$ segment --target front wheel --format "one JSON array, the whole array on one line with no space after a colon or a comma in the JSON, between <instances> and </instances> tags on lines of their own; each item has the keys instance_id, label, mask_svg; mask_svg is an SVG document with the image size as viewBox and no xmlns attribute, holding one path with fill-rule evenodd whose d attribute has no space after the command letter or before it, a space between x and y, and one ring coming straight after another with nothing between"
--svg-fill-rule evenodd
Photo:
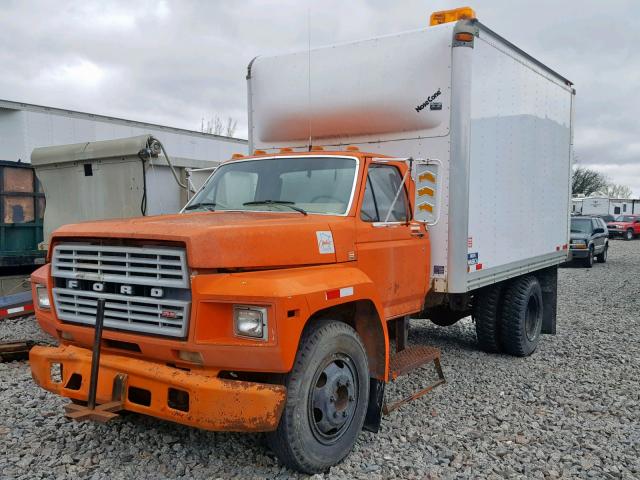
<instances>
[{"instance_id":1,"label":"front wheel","mask_svg":"<svg viewBox=\"0 0 640 480\"><path fill-rule=\"evenodd\" d=\"M596 258L599 263L604 263L607 261L608 251L608 245L605 245L605 246L601 254L597 255Z\"/></svg>"},{"instance_id":2,"label":"front wheel","mask_svg":"<svg viewBox=\"0 0 640 480\"><path fill-rule=\"evenodd\" d=\"M367 356L360 338L353 328L344 323L330 320L322 320L307 327L302 337L293 369L286 379L287 395L285 409L276 430L267 434L267 441L280 460L288 467L308 474L321 473L342 460L350 453L363 426L368 403L369 379Z\"/></svg>"},{"instance_id":3,"label":"front wheel","mask_svg":"<svg viewBox=\"0 0 640 480\"><path fill-rule=\"evenodd\" d=\"M625 240L629 241L633 239L634 237L634 231L631 229L627 229L625 233Z\"/></svg>"},{"instance_id":4,"label":"front wheel","mask_svg":"<svg viewBox=\"0 0 640 480\"><path fill-rule=\"evenodd\" d=\"M592 268L593 267L594 259L594 252L593 247L589 247L588 255L585 259L584 257L583 263L584 267L588 268Z\"/></svg>"}]
</instances>

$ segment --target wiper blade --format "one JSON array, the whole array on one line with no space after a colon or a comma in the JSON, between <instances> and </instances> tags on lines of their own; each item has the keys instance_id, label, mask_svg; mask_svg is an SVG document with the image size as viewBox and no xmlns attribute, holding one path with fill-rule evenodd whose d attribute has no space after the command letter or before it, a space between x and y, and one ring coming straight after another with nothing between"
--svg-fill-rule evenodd
<instances>
[{"instance_id":1,"label":"wiper blade","mask_svg":"<svg viewBox=\"0 0 640 480\"><path fill-rule=\"evenodd\" d=\"M254 205L282 205L290 208L306 216L308 213L303 209L294 205L295 202L282 200L259 200L257 201L252 201L243 203L243 206Z\"/></svg>"},{"instance_id":2,"label":"wiper blade","mask_svg":"<svg viewBox=\"0 0 640 480\"><path fill-rule=\"evenodd\" d=\"M212 202L198 202L200 203L195 203L187 206L183 209L186 210L190 210L203 207L216 207L216 203ZM213 209L209 208L209 211Z\"/></svg>"}]
</instances>

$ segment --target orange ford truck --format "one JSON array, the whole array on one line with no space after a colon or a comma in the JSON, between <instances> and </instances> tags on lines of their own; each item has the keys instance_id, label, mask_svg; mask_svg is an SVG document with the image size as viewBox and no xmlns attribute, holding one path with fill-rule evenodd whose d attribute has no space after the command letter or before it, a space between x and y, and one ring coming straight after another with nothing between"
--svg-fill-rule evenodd
<instances>
[{"instance_id":1,"label":"orange ford truck","mask_svg":"<svg viewBox=\"0 0 640 480\"><path fill-rule=\"evenodd\" d=\"M212 431L266 432L271 447L284 464L305 472L321 472L347 456L362 429L377 432L383 413L399 406L384 397L387 381L434 360L439 384L444 378L435 347L405 344L408 318L427 318L445 327L471 314L481 349L524 357L533 353L543 333L555 333L557 265L566 260L569 229L573 89L570 82L475 20L470 9L435 14L430 28L366 41L252 60L248 73L250 156L237 155L220 165L179 214L64 225L52 234L47 264L32 275L37 319L43 329L59 340L59 347L35 347L30 356L34 380L42 387L72 400L66 415L78 419L108 420L123 409Z\"/></svg>"}]
</instances>

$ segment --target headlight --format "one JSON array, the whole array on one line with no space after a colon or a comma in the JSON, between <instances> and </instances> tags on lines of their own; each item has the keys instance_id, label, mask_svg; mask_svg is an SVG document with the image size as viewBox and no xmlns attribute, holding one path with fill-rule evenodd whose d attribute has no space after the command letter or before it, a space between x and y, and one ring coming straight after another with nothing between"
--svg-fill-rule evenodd
<instances>
[{"instance_id":1,"label":"headlight","mask_svg":"<svg viewBox=\"0 0 640 480\"><path fill-rule=\"evenodd\" d=\"M234 305L234 330L236 335L262 339L267 339L267 309L263 307L248 306L240 305Z\"/></svg>"},{"instance_id":2,"label":"headlight","mask_svg":"<svg viewBox=\"0 0 640 480\"><path fill-rule=\"evenodd\" d=\"M45 285L37 285L36 290L37 300L39 308L44 309L50 309L50 301L47 289Z\"/></svg>"}]
</instances>

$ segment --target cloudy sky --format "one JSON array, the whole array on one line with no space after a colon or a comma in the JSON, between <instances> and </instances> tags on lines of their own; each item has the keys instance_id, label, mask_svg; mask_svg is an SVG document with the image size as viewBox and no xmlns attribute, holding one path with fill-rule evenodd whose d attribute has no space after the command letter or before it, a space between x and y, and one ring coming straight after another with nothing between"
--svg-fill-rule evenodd
<instances>
[{"instance_id":1,"label":"cloudy sky","mask_svg":"<svg viewBox=\"0 0 640 480\"><path fill-rule=\"evenodd\" d=\"M574 82L577 92L575 135L578 163L600 170L615 182L630 185L640 197L640 92L640 2L615 0L547 1L476 0L462 3L443 0L369 1L346 0L164 1L36 1L0 0L0 98L126 118L198 130L203 117L232 117L238 120L237 136L247 137L245 67L253 56L306 48L310 39L312 47L425 27L432 11L470 4L482 22Z\"/></svg>"}]
</instances>

